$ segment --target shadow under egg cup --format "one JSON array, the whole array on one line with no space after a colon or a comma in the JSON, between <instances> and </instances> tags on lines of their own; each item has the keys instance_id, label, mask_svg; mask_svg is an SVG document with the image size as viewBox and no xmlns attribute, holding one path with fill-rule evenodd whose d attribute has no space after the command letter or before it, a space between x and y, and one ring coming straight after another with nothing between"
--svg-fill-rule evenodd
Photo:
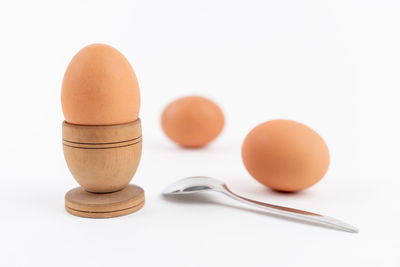
<instances>
[{"instance_id":1,"label":"shadow under egg cup","mask_svg":"<svg viewBox=\"0 0 400 267\"><path fill-rule=\"evenodd\" d=\"M142 149L142 139L141 122L138 118L136 121L124 124L104 126L91 126L71 124L64 121L62 125L63 145L64 155L69 169L75 179L81 186L70 190L65 196L65 207L68 212L74 215L91 218L104 218L115 217L132 213L143 207L145 199L143 189L135 185L128 185L136 171L140 161Z\"/></svg>"}]
</instances>

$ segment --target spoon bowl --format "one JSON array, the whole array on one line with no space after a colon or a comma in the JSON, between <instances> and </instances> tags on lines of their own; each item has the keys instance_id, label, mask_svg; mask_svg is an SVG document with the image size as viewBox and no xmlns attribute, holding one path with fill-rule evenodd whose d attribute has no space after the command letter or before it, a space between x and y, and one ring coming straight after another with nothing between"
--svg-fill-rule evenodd
<instances>
[{"instance_id":1,"label":"spoon bowl","mask_svg":"<svg viewBox=\"0 0 400 267\"><path fill-rule=\"evenodd\" d=\"M191 194L201 192L208 190L218 191L222 193L224 184L223 182L211 177L201 176L194 176L192 177L188 177L180 180L174 183L169 186L163 191L163 195Z\"/></svg>"}]
</instances>

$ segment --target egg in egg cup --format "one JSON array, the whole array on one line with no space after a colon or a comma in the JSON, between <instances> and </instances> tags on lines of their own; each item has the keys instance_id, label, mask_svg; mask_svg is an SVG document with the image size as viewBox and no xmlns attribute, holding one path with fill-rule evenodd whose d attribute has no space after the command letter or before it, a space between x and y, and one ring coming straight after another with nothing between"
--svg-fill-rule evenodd
<instances>
[{"instance_id":1,"label":"egg in egg cup","mask_svg":"<svg viewBox=\"0 0 400 267\"><path fill-rule=\"evenodd\" d=\"M141 121L138 115L140 104L139 86L133 69L126 58L117 50L110 46L102 44L94 44L86 47L77 53L71 61L64 76L61 96L63 112L66 120L62 123L63 147L64 155L70 171L80 186L69 191L65 197L65 208L71 214L83 217L96 218L105 218L125 215L136 211L143 207L145 199L143 189L138 186L129 184L137 169L140 161L142 148L142 136Z\"/></svg>"}]
</instances>

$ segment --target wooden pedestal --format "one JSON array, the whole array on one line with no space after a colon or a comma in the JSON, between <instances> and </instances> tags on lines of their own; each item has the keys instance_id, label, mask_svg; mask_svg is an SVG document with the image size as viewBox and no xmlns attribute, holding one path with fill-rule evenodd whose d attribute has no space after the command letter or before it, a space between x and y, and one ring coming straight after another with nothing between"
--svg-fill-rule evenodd
<instances>
[{"instance_id":1,"label":"wooden pedestal","mask_svg":"<svg viewBox=\"0 0 400 267\"><path fill-rule=\"evenodd\" d=\"M68 192L65 197L65 208L70 213L77 216L91 218L107 218L120 216L132 213L143 207L145 200L143 188L133 185L129 185L120 191L109 193L92 193L88 192L81 187L75 188Z\"/></svg>"},{"instance_id":2,"label":"wooden pedestal","mask_svg":"<svg viewBox=\"0 0 400 267\"><path fill-rule=\"evenodd\" d=\"M91 126L75 125L64 122L62 126L63 128L63 145L64 155L69 169L76 180L82 187L73 189L66 194L66 210L72 214L84 217L100 218L120 216L133 212L141 208L144 203L144 193L141 188L133 185L128 185L135 173L139 164L141 155L142 147L141 125L140 118L135 121L125 124L105 126Z\"/></svg>"}]
</instances>

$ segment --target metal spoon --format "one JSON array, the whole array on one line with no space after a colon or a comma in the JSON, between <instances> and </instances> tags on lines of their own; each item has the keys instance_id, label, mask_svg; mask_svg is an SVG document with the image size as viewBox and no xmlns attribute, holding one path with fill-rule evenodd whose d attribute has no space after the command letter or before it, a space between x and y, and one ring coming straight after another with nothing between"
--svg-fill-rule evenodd
<instances>
[{"instance_id":1,"label":"metal spoon","mask_svg":"<svg viewBox=\"0 0 400 267\"><path fill-rule=\"evenodd\" d=\"M190 194L201 192L209 190L219 192L238 201L267 211L270 213L290 218L299 219L305 221L319 224L335 228L352 233L356 233L359 231L355 227L339 220L333 218L318 214L300 210L291 208L274 205L252 200L238 195L234 193L228 188L226 184L221 181L214 178L202 176L195 176L182 179L170 185L163 191L163 195L167 196L171 195Z\"/></svg>"}]
</instances>

